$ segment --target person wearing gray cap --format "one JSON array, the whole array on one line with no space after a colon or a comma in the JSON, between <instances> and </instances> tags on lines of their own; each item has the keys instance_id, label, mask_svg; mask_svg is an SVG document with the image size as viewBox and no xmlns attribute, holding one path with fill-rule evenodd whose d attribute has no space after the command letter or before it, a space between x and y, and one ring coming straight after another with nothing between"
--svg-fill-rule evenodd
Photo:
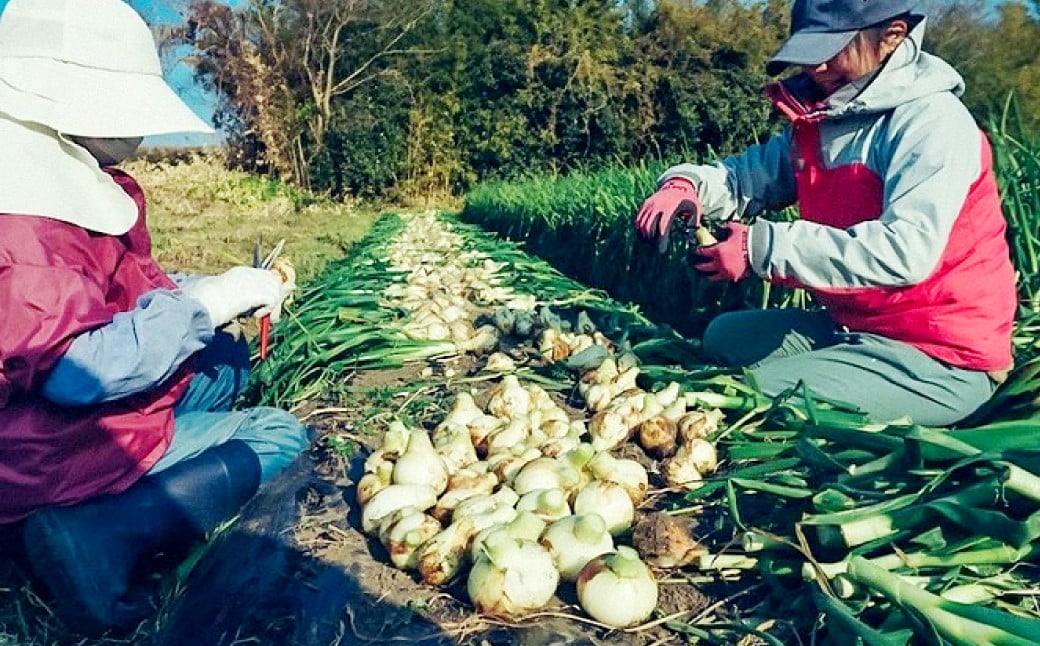
<instances>
[{"instance_id":1,"label":"person wearing gray cap","mask_svg":"<svg viewBox=\"0 0 1040 646\"><path fill-rule=\"evenodd\" d=\"M271 408L229 411L249 372L248 346L218 329L240 315L276 313L291 288L272 271L242 266L221 274L174 282L153 259L141 186L113 166L134 153L145 135L211 131L165 83L151 30L130 6L119 0L11 0L0 15L0 330L0 524L23 539L30 566L52 595L58 615L74 630L91 633L132 625L155 611L148 586L136 587L135 568L158 553L181 554L232 514L308 445L307 431L291 413Z\"/></svg>"},{"instance_id":2,"label":"person wearing gray cap","mask_svg":"<svg viewBox=\"0 0 1040 646\"><path fill-rule=\"evenodd\" d=\"M711 322L703 335L704 353L716 363L747 367L766 395L776 396L804 383L818 396L858 408L880 422L908 417L924 425L948 425L963 419L987 400L1012 366L1011 337L1018 298L989 142L961 101L964 81L950 65L920 49L927 20L910 0L797 0L793 8L790 37L767 65L767 73L795 72L765 89L773 104L792 122L781 133L739 155L704 164L682 164L667 170L634 219L638 234L650 240L663 238L676 220L721 224L719 243L699 247L690 262L711 281L738 281L754 276L770 282L807 290L823 308L817 310L779 309L725 313ZM797 204L800 218L792 222L772 222L755 215Z\"/></svg>"}]
</instances>

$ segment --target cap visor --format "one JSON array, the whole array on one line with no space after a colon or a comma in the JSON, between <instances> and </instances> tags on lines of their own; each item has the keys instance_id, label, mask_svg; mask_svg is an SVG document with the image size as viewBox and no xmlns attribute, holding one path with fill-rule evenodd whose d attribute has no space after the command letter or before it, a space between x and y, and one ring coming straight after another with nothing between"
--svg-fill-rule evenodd
<instances>
[{"instance_id":1,"label":"cap visor","mask_svg":"<svg viewBox=\"0 0 1040 646\"><path fill-rule=\"evenodd\" d=\"M85 68L46 59L19 58L15 59L0 59L0 110L20 120L44 124L59 132L79 136L120 138L184 132L213 133L212 129L187 106L160 76Z\"/></svg>"},{"instance_id":2,"label":"cap visor","mask_svg":"<svg viewBox=\"0 0 1040 646\"><path fill-rule=\"evenodd\" d=\"M779 74L789 65L818 65L832 58L844 49L857 33L856 31L842 32L810 32L802 31L794 34L787 40L781 49L766 65L767 74L774 75Z\"/></svg>"}]
</instances>

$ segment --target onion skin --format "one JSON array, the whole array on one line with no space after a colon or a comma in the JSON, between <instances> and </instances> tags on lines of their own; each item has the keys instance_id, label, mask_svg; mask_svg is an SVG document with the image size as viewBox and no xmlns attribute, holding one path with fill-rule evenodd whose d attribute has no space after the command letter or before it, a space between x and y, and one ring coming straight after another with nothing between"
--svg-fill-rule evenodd
<instances>
[{"instance_id":1,"label":"onion skin","mask_svg":"<svg viewBox=\"0 0 1040 646\"><path fill-rule=\"evenodd\" d=\"M604 481L593 481L579 492L575 498L573 509L573 513L577 515L598 514L606 522L608 531L613 535L617 535L630 527L634 517L634 505L629 495L622 486L615 483Z\"/></svg>"},{"instance_id":2,"label":"onion skin","mask_svg":"<svg viewBox=\"0 0 1040 646\"><path fill-rule=\"evenodd\" d=\"M437 501L437 493L429 487L417 485L409 485L393 484L381 490L375 494L362 511L362 527L365 532L370 534L378 529L378 525L381 519L399 509L407 507L413 507L418 511L424 511L435 505Z\"/></svg>"},{"instance_id":3,"label":"onion skin","mask_svg":"<svg viewBox=\"0 0 1040 646\"><path fill-rule=\"evenodd\" d=\"M677 448L677 440L678 432L676 423L664 416L660 415L649 418L640 424L638 431L638 443L652 457L660 459L668 457L674 454Z\"/></svg>"},{"instance_id":4,"label":"onion skin","mask_svg":"<svg viewBox=\"0 0 1040 646\"><path fill-rule=\"evenodd\" d=\"M467 592L479 612L489 615L507 617L520 616L544 607L552 598L559 583L559 574L548 551L536 542L512 539L505 530L489 535L484 546L484 553L479 557L471 570L467 584Z\"/></svg>"},{"instance_id":5,"label":"onion skin","mask_svg":"<svg viewBox=\"0 0 1040 646\"><path fill-rule=\"evenodd\" d=\"M649 569L639 559L634 549L622 546L615 552L598 557L589 562L580 572L576 581L577 593L582 608L592 617L602 623L618 628L630 627L646 621L652 614L657 605L658 597L658 586Z\"/></svg>"},{"instance_id":6,"label":"onion skin","mask_svg":"<svg viewBox=\"0 0 1040 646\"><path fill-rule=\"evenodd\" d=\"M681 443L687 443L696 439L704 439L717 431L719 422L723 418L720 410L696 410L687 413L678 420L677 425Z\"/></svg>"},{"instance_id":7,"label":"onion skin","mask_svg":"<svg viewBox=\"0 0 1040 646\"><path fill-rule=\"evenodd\" d=\"M596 514L585 516L568 516L556 521L543 532L540 542L550 552L563 581L574 582L582 568L592 559L614 550L613 538L606 530L605 522Z\"/></svg>"}]
</instances>

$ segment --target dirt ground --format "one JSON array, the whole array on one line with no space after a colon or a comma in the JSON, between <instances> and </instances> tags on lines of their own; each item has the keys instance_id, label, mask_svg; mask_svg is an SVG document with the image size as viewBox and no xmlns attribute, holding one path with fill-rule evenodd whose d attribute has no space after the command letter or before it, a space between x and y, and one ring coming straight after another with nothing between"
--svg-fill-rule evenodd
<instances>
[{"instance_id":1,"label":"dirt ground","mask_svg":"<svg viewBox=\"0 0 1040 646\"><path fill-rule=\"evenodd\" d=\"M469 380L480 376L472 359L421 372L423 367L353 375L348 399L330 404L315 401L296 411L316 430L317 439L311 454L270 485L244 511L238 523L211 545L167 612L153 643L162 644L200 643L321 644L417 643L483 645L622 644L644 645L687 642L674 626L737 617L753 598L744 585L697 584L692 577L677 571L658 573L662 582L657 620L630 631L609 630L588 618L578 607L573 586L563 586L553 605L519 622L478 616L466 599L464 579L439 590L423 584L416 575L393 568L382 545L359 532L360 518L354 487L366 458L387 415L400 415L416 420L440 420L457 390L475 385ZM657 496L650 505L663 506L667 497ZM749 638L740 644L763 643Z\"/></svg>"}]
</instances>

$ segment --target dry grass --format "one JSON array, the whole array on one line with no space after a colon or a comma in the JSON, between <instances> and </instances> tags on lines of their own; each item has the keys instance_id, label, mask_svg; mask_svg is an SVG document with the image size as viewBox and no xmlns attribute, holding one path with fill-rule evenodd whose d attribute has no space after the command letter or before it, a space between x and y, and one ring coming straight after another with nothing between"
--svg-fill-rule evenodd
<instances>
[{"instance_id":1,"label":"dry grass","mask_svg":"<svg viewBox=\"0 0 1040 646\"><path fill-rule=\"evenodd\" d=\"M202 273L218 273L232 266L250 262L253 244L258 233L262 234L265 246L269 248L282 237L286 239L285 253L296 262L301 284L318 273L329 260L342 257L351 244L365 234L378 214L373 210L314 197L280 183L243 172L227 170L219 152L198 153L185 162L156 162L140 160L128 163L124 168L142 184L149 204L149 222L156 256L166 270Z\"/></svg>"}]
</instances>

